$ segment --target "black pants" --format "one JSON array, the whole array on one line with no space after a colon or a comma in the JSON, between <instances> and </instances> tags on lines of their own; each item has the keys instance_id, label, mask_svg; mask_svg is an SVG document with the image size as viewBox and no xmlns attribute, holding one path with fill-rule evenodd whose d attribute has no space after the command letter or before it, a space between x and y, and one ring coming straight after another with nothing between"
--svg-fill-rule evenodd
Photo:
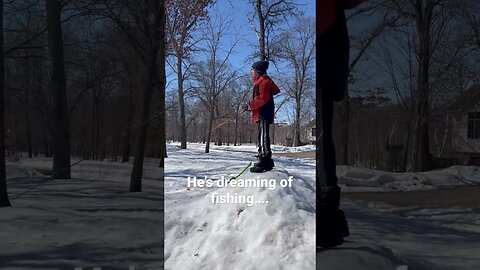
<instances>
[{"instance_id":1,"label":"black pants","mask_svg":"<svg viewBox=\"0 0 480 270\"><path fill-rule=\"evenodd\" d=\"M257 136L257 141L258 153L265 156L270 155L271 155L270 139L269 132L269 123L265 120L261 119L258 123Z\"/></svg>"},{"instance_id":2,"label":"black pants","mask_svg":"<svg viewBox=\"0 0 480 270\"><path fill-rule=\"evenodd\" d=\"M338 180L336 173L336 163L335 148L332 133L333 111L334 103L333 99L327 97L322 99L322 110L323 140L323 144L319 147L323 147L323 155L321 164L317 164L317 172L318 176L317 185L317 207L320 209L338 209L340 198L340 189L337 184Z\"/></svg>"},{"instance_id":3,"label":"black pants","mask_svg":"<svg viewBox=\"0 0 480 270\"><path fill-rule=\"evenodd\" d=\"M321 114L317 114L317 121L322 121L323 129L323 145L317 145L323 148L323 156L316 159L321 161L317 166L317 173L319 178L317 182L317 206L320 209L338 209L340 197L340 189L337 184L338 180L336 172L335 149L332 134L332 126L334 102L342 100L345 96L347 90L348 78L349 52L349 40L344 11L341 6L337 6L334 25L317 40L317 86L321 93L317 98L317 103L320 102L322 107Z\"/></svg>"}]
</instances>

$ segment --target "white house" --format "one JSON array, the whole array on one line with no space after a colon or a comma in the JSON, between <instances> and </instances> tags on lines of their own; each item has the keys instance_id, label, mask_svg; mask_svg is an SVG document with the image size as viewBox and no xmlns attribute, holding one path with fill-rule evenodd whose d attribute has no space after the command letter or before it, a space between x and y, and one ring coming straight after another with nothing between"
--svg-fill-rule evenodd
<instances>
[{"instance_id":1,"label":"white house","mask_svg":"<svg viewBox=\"0 0 480 270\"><path fill-rule=\"evenodd\" d=\"M453 116L452 121L452 146L454 154L460 163L475 165L480 165L480 85L476 85L472 87L459 98L455 102L452 107Z\"/></svg>"}]
</instances>

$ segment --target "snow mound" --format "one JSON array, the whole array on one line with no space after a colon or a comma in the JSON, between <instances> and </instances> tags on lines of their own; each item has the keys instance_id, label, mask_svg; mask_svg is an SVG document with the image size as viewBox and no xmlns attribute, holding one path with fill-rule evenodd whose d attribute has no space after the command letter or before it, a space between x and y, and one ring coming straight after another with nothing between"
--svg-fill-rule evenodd
<instances>
[{"instance_id":1,"label":"snow mound","mask_svg":"<svg viewBox=\"0 0 480 270\"><path fill-rule=\"evenodd\" d=\"M304 152L315 151L316 148L315 145L310 144L308 145L293 147L292 147L277 145L273 145L272 147L272 151L277 152L284 152L289 153L300 152Z\"/></svg>"},{"instance_id":2,"label":"snow mound","mask_svg":"<svg viewBox=\"0 0 480 270\"><path fill-rule=\"evenodd\" d=\"M314 197L314 190L307 182L300 179L294 179L292 186L283 188L278 185L281 179L287 179L291 176L285 171L275 169L269 172L258 174L245 173L241 179L253 179L258 177L277 180L277 186L274 190L270 187L230 187L213 189L204 196L199 196L188 201L175 200L172 204L167 195L165 213L165 234L166 269L225 269L225 265L230 269L315 269L315 211L306 196ZM251 196L257 203L252 205L248 203L228 204L212 204L212 196L225 196L233 194L243 196Z\"/></svg>"},{"instance_id":3,"label":"snow mound","mask_svg":"<svg viewBox=\"0 0 480 270\"><path fill-rule=\"evenodd\" d=\"M396 173L360 168L345 166L337 166L337 172L338 178L343 191L351 192L362 191L405 191L428 190L443 188L480 185L479 167L473 166L454 166L444 169L425 172L413 173Z\"/></svg>"}]
</instances>

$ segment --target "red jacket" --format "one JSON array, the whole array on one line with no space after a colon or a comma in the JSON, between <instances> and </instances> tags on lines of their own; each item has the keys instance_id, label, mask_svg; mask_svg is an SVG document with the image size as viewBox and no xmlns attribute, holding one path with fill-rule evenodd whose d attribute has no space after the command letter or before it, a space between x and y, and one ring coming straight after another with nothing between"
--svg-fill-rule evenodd
<instances>
[{"instance_id":1,"label":"red jacket","mask_svg":"<svg viewBox=\"0 0 480 270\"><path fill-rule=\"evenodd\" d=\"M278 87L271 79L266 76L258 76L254 82L254 87L253 100L249 104L249 108L252 112L252 123L257 123L260 119L260 113L265 114L267 117L272 119L268 121L273 122L274 109L273 100L273 96L281 92ZM272 106L266 106L270 104Z\"/></svg>"},{"instance_id":2,"label":"red jacket","mask_svg":"<svg viewBox=\"0 0 480 270\"><path fill-rule=\"evenodd\" d=\"M317 0L316 9L317 18L316 22L317 36L318 37L325 33L334 23L335 11L336 0ZM344 4L344 9L350 9L355 7L364 2L366 0L346 0Z\"/></svg>"}]
</instances>

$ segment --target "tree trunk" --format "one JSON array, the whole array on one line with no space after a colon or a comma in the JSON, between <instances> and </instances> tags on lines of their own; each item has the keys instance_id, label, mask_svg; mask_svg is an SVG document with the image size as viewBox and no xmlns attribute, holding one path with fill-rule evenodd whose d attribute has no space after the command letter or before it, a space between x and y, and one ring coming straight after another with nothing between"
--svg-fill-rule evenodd
<instances>
[{"instance_id":1,"label":"tree trunk","mask_svg":"<svg viewBox=\"0 0 480 270\"><path fill-rule=\"evenodd\" d=\"M226 141L228 147L230 143L230 123L228 123L227 128L227 143Z\"/></svg>"},{"instance_id":2,"label":"tree trunk","mask_svg":"<svg viewBox=\"0 0 480 270\"><path fill-rule=\"evenodd\" d=\"M182 62L182 58L179 53L177 56L177 70L178 92L179 98L180 120L180 134L181 149L185 149L187 148L186 121L185 111L184 96L183 85Z\"/></svg>"},{"instance_id":3,"label":"tree trunk","mask_svg":"<svg viewBox=\"0 0 480 270\"><path fill-rule=\"evenodd\" d=\"M275 128L276 124L275 126L275 120L272 124L272 133L271 131L272 137L272 145L275 145Z\"/></svg>"},{"instance_id":4,"label":"tree trunk","mask_svg":"<svg viewBox=\"0 0 480 270\"><path fill-rule=\"evenodd\" d=\"M260 58L262 60L267 60L265 49L265 20L263 16L261 6L262 0L257 0L256 5L256 10L259 22L259 32L258 34Z\"/></svg>"},{"instance_id":5,"label":"tree trunk","mask_svg":"<svg viewBox=\"0 0 480 270\"><path fill-rule=\"evenodd\" d=\"M429 77L429 69L431 54L430 48L431 44L431 38L430 29L433 9L433 5L429 0L424 3L422 1L418 1L417 6L417 30L419 38L419 63L417 85L417 92L415 100L414 137L413 160L413 171L425 171L430 169L432 164L432 158L429 147L429 96L430 92Z\"/></svg>"},{"instance_id":6,"label":"tree trunk","mask_svg":"<svg viewBox=\"0 0 480 270\"><path fill-rule=\"evenodd\" d=\"M234 139L234 146L237 146L238 129L238 114L237 112L237 116L235 120L235 124Z\"/></svg>"},{"instance_id":7,"label":"tree trunk","mask_svg":"<svg viewBox=\"0 0 480 270\"><path fill-rule=\"evenodd\" d=\"M104 142L103 144L102 142L100 134L100 125L101 127L100 120L100 111L101 101L100 99L97 103L96 107L95 116L95 132L96 150L97 150L96 154L97 160L99 160L103 161L104 157L103 154L103 150L105 146Z\"/></svg>"},{"instance_id":8,"label":"tree trunk","mask_svg":"<svg viewBox=\"0 0 480 270\"><path fill-rule=\"evenodd\" d=\"M405 114L410 116L408 122L407 136L406 139L404 149L404 158L402 166L402 171L405 172L407 171L408 162L408 158L410 146L411 137L412 129L412 121L413 117L410 112L410 114Z\"/></svg>"},{"instance_id":9,"label":"tree trunk","mask_svg":"<svg viewBox=\"0 0 480 270\"><path fill-rule=\"evenodd\" d=\"M219 126L217 126L215 131L216 131L217 136L216 145L220 145L219 146L223 145L222 134L222 129L221 125ZM216 113L217 119L220 119L219 106L216 106Z\"/></svg>"},{"instance_id":10,"label":"tree trunk","mask_svg":"<svg viewBox=\"0 0 480 270\"><path fill-rule=\"evenodd\" d=\"M165 66L166 50L165 46L166 46L164 38L165 34L165 25L166 21L164 10L164 8L161 8L160 17L160 38L161 36L159 47L159 61L158 65L159 73L159 109L162 114L159 116L160 136L159 138L161 145L160 153L161 155L159 167L164 168L165 166L165 158L167 158L166 143L166 126L165 103L166 77L166 70ZM164 179L162 175L162 180Z\"/></svg>"},{"instance_id":11,"label":"tree trunk","mask_svg":"<svg viewBox=\"0 0 480 270\"><path fill-rule=\"evenodd\" d=\"M209 153L210 142L212 131L213 122L214 118L214 108L211 108L208 124L207 135L206 142L205 153Z\"/></svg>"},{"instance_id":12,"label":"tree trunk","mask_svg":"<svg viewBox=\"0 0 480 270\"><path fill-rule=\"evenodd\" d=\"M123 144L124 144L122 156L122 163L129 162L130 150L130 146L132 127L133 118L134 110L134 89L130 88L128 100L128 109L126 122L125 133Z\"/></svg>"},{"instance_id":13,"label":"tree trunk","mask_svg":"<svg viewBox=\"0 0 480 270\"><path fill-rule=\"evenodd\" d=\"M92 92L92 102L91 121L91 154L92 160L95 160L96 159L97 147L95 127L96 127L95 122L96 116L95 118L96 112L96 105L97 107L96 98L96 93L95 86Z\"/></svg>"},{"instance_id":14,"label":"tree trunk","mask_svg":"<svg viewBox=\"0 0 480 270\"><path fill-rule=\"evenodd\" d=\"M154 87L154 73L158 71L156 71L156 67L155 60L152 60L157 57L154 55L148 60L149 62L145 68L145 72L147 73L145 80L145 84L143 94L143 102L141 116L141 124L139 128L137 136L134 160L131 176L130 188L130 192L140 192L142 188L143 167L145 147L147 132L148 131L150 110L151 99Z\"/></svg>"},{"instance_id":15,"label":"tree trunk","mask_svg":"<svg viewBox=\"0 0 480 270\"><path fill-rule=\"evenodd\" d=\"M4 36L3 33L3 7L4 5L3 0L1 0L0 5L0 49L1 47L0 56L0 151L0 207L7 207L11 206L8 196L6 179L5 156L5 84L4 62L3 45Z\"/></svg>"},{"instance_id":16,"label":"tree trunk","mask_svg":"<svg viewBox=\"0 0 480 270\"><path fill-rule=\"evenodd\" d=\"M300 113L301 106L301 102L300 98L296 98L295 111L295 122L294 131L293 146L295 147L300 145L300 117L301 111Z\"/></svg>"},{"instance_id":17,"label":"tree trunk","mask_svg":"<svg viewBox=\"0 0 480 270\"><path fill-rule=\"evenodd\" d=\"M204 126L203 130L202 139L203 144L207 143L206 142L206 139L208 131L208 123L207 123L202 126Z\"/></svg>"},{"instance_id":18,"label":"tree trunk","mask_svg":"<svg viewBox=\"0 0 480 270\"><path fill-rule=\"evenodd\" d=\"M342 102L342 107L344 115L343 119L342 132L343 147L342 149L343 151L341 163L338 165L348 165L349 145L349 133L350 111L350 102L348 92L347 90L346 96Z\"/></svg>"},{"instance_id":19,"label":"tree trunk","mask_svg":"<svg viewBox=\"0 0 480 270\"><path fill-rule=\"evenodd\" d=\"M70 147L69 118L67 104L65 74L64 62L63 41L61 25L61 5L58 0L45 0L46 12L46 22L48 33L48 45L51 63L51 85L54 98L54 111L53 146L53 160L52 179L70 179Z\"/></svg>"},{"instance_id":20,"label":"tree trunk","mask_svg":"<svg viewBox=\"0 0 480 270\"><path fill-rule=\"evenodd\" d=\"M29 97L29 93L27 89L24 93L24 106L26 130L26 134L27 147L28 157L30 158L34 157L33 156L31 129L30 114ZM31 56L29 55L28 50L25 50L26 63L24 71L25 73L25 80L26 82L30 82L32 80L30 76L29 67L32 66L32 65L29 60ZM27 88L29 88L29 85L27 84Z\"/></svg>"},{"instance_id":21,"label":"tree trunk","mask_svg":"<svg viewBox=\"0 0 480 270\"><path fill-rule=\"evenodd\" d=\"M45 152L45 157L50 157L49 145L48 141L47 132L45 132L44 142Z\"/></svg>"},{"instance_id":22,"label":"tree trunk","mask_svg":"<svg viewBox=\"0 0 480 270\"><path fill-rule=\"evenodd\" d=\"M148 6L144 9L147 10L148 28L145 34L148 41L146 45L147 50L144 58L145 70L143 101L141 115L141 125L139 129L136 146L133 166L130 181L130 192L140 192L142 188L143 165L145 149L146 138L149 125L150 107L153 92L158 76L158 56L160 45L164 39L163 25L164 9L164 1L150 0L152 1L146 1Z\"/></svg>"},{"instance_id":23,"label":"tree trunk","mask_svg":"<svg viewBox=\"0 0 480 270\"><path fill-rule=\"evenodd\" d=\"M30 118L30 114L29 109L30 111L29 102L29 97L27 92L25 92L25 108L26 128L26 136L28 148L28 157L31 158L33 157L32 141L31 128Z\"/></svg>"}]
</instances>

